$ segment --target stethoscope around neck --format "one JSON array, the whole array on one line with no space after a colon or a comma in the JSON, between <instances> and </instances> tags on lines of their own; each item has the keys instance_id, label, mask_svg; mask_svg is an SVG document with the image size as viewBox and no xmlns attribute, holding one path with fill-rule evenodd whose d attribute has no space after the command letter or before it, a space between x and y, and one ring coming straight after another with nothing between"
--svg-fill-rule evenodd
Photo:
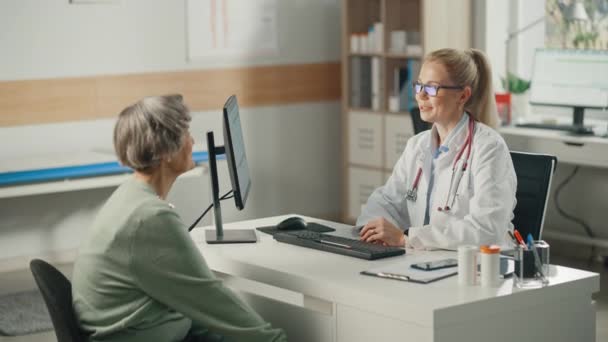
<instances>
[{"instance_id":1,"label":"stethoscope around neck","mask_svg":"<svg viewBox=\"0 0 608 342\"><path fill-rule=\"evenodd\" d=\"M473 141L473 137L475 125L475 122L472 117L469 117L467 136L464 143L458 152L453 163L450 184L447 196L443 207L439 206L437 210L441 212L446 212L450 211L454 204L459 185L464 173L468 167L469 160ZM417 198L417 192L420 179L422 172L422 167L419 166L411 189L407 191L406 199L415 202ZM462 158L466 149L466 158Z\"/></svg>"}]
</instances>

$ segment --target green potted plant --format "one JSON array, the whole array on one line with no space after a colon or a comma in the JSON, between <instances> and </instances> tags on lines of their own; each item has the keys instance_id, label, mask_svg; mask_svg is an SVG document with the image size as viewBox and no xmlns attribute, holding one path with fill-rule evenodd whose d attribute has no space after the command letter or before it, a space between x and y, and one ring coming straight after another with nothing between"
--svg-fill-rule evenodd
<instances>
[{"instance_id":1,"label":"green potted plant","mask_svg":"<svg viewBox=\"0 0 608 342\"><path fill-rule=\"evenodd\" d=\"M531 82L518 77L514 74L509 72L506 79L503 78L502 81L504 89L512 94L524 94L530 87Z\"/></svg>"}]
</instances>

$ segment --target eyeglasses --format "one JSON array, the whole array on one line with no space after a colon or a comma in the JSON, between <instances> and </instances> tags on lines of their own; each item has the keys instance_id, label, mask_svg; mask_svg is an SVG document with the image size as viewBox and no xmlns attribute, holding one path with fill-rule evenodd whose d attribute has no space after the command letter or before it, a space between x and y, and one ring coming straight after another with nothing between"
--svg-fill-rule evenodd
<instances>
[{"instance_id":1,"label":"eyeglasses","mask_svg":"<svg viewBox=\"0 0 608 342\"><path fill-rule=\"evenodd\" d=\"M437 96L438 93L440 89L454 89L461 90L465 88L461 86L448 86L434 85L424 84L420 82L415 82L413 85L414 90L416 94L419 94L424 89L425 93L430 96L432 97Z\"/></svg>"}]
</instances>

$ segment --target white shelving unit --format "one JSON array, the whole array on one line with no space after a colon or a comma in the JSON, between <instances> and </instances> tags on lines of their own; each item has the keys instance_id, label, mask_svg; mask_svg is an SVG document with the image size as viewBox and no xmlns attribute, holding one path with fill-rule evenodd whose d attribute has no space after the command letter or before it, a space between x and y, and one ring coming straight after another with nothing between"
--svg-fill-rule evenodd
<instances>
[{"instance_id":1,"label":"white shelving unit","mask_svg":"<svg viewBox=\"0 0 608 342\"><path fill-rule=\"evenodd\" d=\"M385 182L406 145L408 139L414 135L411 117L408 111L389 112L389 95L397 93L394 88L395 69L408 67L409 61L416 61L421 63L424 53L443 47L466 48L471 46L471 14L472 8L470 0L342 0L342 88L343 158L342 168L343 172L342 217L343 222L353 222L360 213L361 205L365 203L371 191ZM381 23L381 50L377 48L372 52L354 52L351 48L351 35L368 31L376 23ZM421 53L390 52L390 36L392 31L418 32ZM353 69L361 71L360 67L372 73L372 83L365 86L352 82L362 82L354 78ZM353 101L352 94L357 91L371 96L364 101ZM370 105L362 108L358 103L367 103L369 99ZM366 63L364 67L352 65L355 63ZM408 79L417 79L417 75L412 75ZM358 59L365 62L353 61Z\"/></svg>"}]
</instances>

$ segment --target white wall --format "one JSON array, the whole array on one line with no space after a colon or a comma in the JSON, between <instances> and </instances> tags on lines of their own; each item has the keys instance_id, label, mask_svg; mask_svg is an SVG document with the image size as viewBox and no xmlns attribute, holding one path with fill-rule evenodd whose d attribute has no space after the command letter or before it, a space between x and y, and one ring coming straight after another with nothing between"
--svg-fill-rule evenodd
<instances>
[{"instance_id":1,"label":"white wall","mask_svg":"<svg viewBox=\"0 0 608 342\"><path fill-rule=\"evenodd\" d=\"M0 4L0 81L129 73L270 64L292 64L340 60L340 13L339 0L279 1L279 54L273 57L237 58L209 58L189 63L186 56L185 2L172 0L125 0L107 4L70 5L68 0L2 0ZM241 116L253 183L252 191L245 211L237 212L230 201L222 202L226 221L295 212L313 216L338 216L340 200L340 109L337 101L241 109ZM0 264L5 261L25 260L29 257L73 249L78 245L97 211L113 189L103 189L5 199L0 199ZM114 119L97 120L0 128L0 163L10 163L20 158L43 155L50 157L55 153L67 154L81 150L112 150L111 137ZM208 202L208 178L187 178L177 182L169 197L186 222L191 222ZM201 143L207 129L222 132L219 107L218 111L194 113L191 128L196 140ZM228 188L228 179L224 170L222 179L223 189Z\"/></svg>"},{"instance_id":2,"label":"white wall","mask_svg":"<svg viewBox=\"0 0 608 342\"><path fill-rule=\"evenodd\" d=\"M0 5L0 80L30 79L105 74L116 74L253 65L308 63L340 59L340 0L278 0L278 36L280 51L277 56L209 58L199 59L191 63L187 61L185 0L123 0L103 4L69 4L69 0L1 0Z\"/></svg>"},{"instance_id":3,"label":"white wall","mask_svg":"<svg viewBox=\"0 0 608 342\"><path fill-rule=\"evenodd\" d=\"M524 79L530 79L532 74L532 64L535 49L544 47L545 25L544 21L532 26L526 31L521 33L512 40L512 47L516 55L512 59L511 70ZM545 0L541 1L513 1L514 24L510 29L511 32L515 31L535 22L539 19L545 17Z\"/></svg>"},{"instance_id":4,"label":"white wall","mask_svg":"<svg viewBox=\"0 0 608 342\"><path fill-rule=\"evenodd\" d=\"M485 51L490 61L493 71L493 83L495 89L502 89L500 78L505 76L505 42L507 35L509 3L510 0L496 0L492 1L482 0L474 0L473 5L474 16L473 19L473 47L481 49Z\"/></svg>"}]
</instances>

